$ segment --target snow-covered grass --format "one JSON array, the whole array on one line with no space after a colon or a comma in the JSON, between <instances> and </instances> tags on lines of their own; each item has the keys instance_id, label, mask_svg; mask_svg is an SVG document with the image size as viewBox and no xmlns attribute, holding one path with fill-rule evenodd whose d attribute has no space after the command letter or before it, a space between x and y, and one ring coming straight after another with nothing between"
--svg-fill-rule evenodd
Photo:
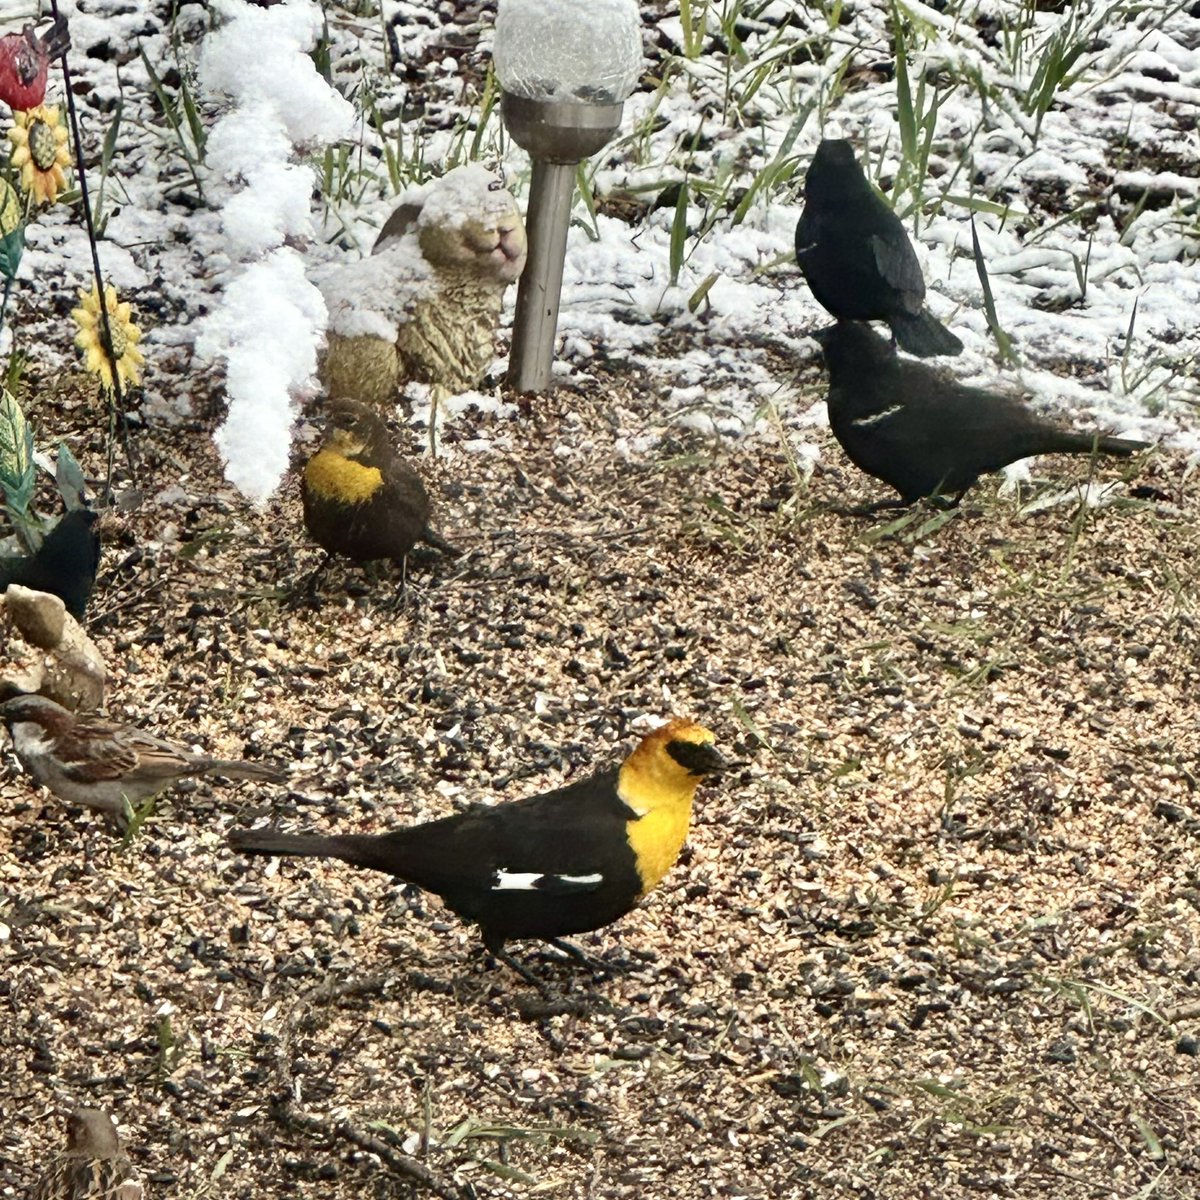
<instances>
[{"instance_id":1,"label":"snow-covered grass","mask_svg":"<svg viewBox=\"0 0 1200 1200\"><path fill-rule=\"evenodd\" d=\"M820 397L800 393L769 363L764 346L807 359L804 332L826 321L790 259L805 166L821 136L849 136L911 230L928 279L930 308L967 343L949 369L972 382L1012 388L1081 425L1098 424L1196 453L1198 253L1200 20L1181 2L1078 3L1050 12L1029 0L794 5L790 0L644 3L645 71L616 140L580 170L581 187L567 251L558 372L585 378L594 357L639 373L654 401L645 428L628 430L628 446L649 445L676 420L739 436L789 437L794 453L816 454L803 431L821 418ZM494 9L410 0L348 6L293 2L272 11L226 0L216 17L196 4L179 5L167 27L129 13L72 15L72 27L91 87L83 117L97 147L119 98L123 104L105 267L128 287L159 279L178 320L146 321L150 411L178 410L178 373L194 368L192 316L232 284L235 262L268 252L294 257L309 273L331 258L366 253L400 189L472 158L499 165L520 201L527 195L530 161L503 131L490 59ZM340 103L313 90L297 93L267 54L269 38L230 36L229 15L251 22L285 21L317 38L311 59L354 108L353 129L306 119L310 106ZM207 73L238 93L235 113L211 98L200 112L211 124L202 198L185 207L195 151L163 113L153 85L197 96L187 50L201 44ZM297 354L254 364L253 381L283 423L312 349ZM25 268L84 263L77 232L52 216ZM289 116L306 134L318 192L302 212L309 177L290 156L298 130L278 127ZM145 54L116 68L89 48L123 39ZM996 306L991 328L972 248L972 219ZM322 322L315 311L298 336L316 339Z\"/></svg>"},{"instance_id":2,"label":"snow-covered grass","mask_svg":"<svg viewBox=\"0 0 1200 1200\"><path fill-rule=\"evenodd\" d=\"M627 105L623 134L580 173L594 193L580 197L568 251L561 329L564 361L580 373L596 352L662 379L665 403L703 382L718 428L769 431L761 400L781 383L758 365L763 340L800 350L799 335L826 319L789 263L805 165L821 136L850 136L914 233L930 286L932 307L968 344L954 370L975 381L1012 387L1082 423L1095 422L1195 451L1197 273L1195 109L1200 99L1200 23L1178 3L1076 4L1045 13L1032 3L881 4L806 6L766 1L647 6L647 73ZM402 115L361 131L368 159L390 139L426 142L422 168L471 148L501 161L518 196L528 186L528 159L504 135L486 78L490 33L485 19L468 51L440 57L432 49L444 31L413 5L386 5L380 24L331 17L329 63L335 84L370 88L376 112L392 107ZM375 41L386 24L396 35L401 61L425 64L420 79L404 84L383 75ZM972 251L972 217L989 274L999 328L1013 349L1006 364L987 321ZM387 204L385 188L350 213L339 211L333 229L378 221ZM695 349L682 356L662 352L662 333L694 332ZM788 404L784 423L795 427L809 399ZM421 116L403 119L414 97L421 97Z\"/></svg>"}]
</instances>

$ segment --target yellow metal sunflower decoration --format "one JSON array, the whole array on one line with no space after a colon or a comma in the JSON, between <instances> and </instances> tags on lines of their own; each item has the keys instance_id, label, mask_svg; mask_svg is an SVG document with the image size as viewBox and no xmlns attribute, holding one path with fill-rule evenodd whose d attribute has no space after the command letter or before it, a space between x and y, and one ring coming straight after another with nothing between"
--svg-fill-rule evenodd
<instances>
[{"instance_id":1,"label":"yellow metal sunflower decoration","mask_svg":"<svg viewBox=\"0 0 1200 1200\"><path fill-rule=\"evenodd\" d=\"M98 376L105 390L113 391L113 361L122 386L138 384L144 358L137 345L142 333L131 320L131 305L127 302L119 302L115 288L106 285L104 296L104 307L108 314L108 324L112 340L112 357L105 352L103 323L97 287L93 285L90 292L80 291L81 307L74 309L72 315L79 328L74 343L83 352L85 370Z\"/></svg>"},{"instance_id":2,"label":"yellow metal sunflower decoration","mask_svg":"<svg viewBox=\"0 0 1200 1200\"><path fill-rule=\"evenodd\" d=\"M45 204L53 204L61 190L66 187L65 167L69 166L71 159L67 144L68 132L61 124L59 109L41 105L35 108L13 112L14 125L7 135L13 146L10 158L11 166L19 171L22 185L27 194Z\"/></svg>"}]
</instances>

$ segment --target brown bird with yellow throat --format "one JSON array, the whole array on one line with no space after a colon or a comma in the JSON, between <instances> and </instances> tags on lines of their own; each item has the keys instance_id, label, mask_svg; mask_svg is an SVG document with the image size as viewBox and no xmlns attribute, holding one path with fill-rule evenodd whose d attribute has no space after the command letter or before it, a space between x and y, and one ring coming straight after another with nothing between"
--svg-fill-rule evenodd
<instances>
[{"instance_id":1,"label":"brown bird with yellow throat","mask_svg":"<svg viewBox=\"0 0 1200 1200\"><path fill-rule=\"evenodd\" d=\"M429 526L431 503L419 475L394 451L384 421L367 406L351 399L336 399L326 406L326 432L321 446L304 467L302 482L304 524L315 541L327 551L362 563L380 559L402 560L417 542L424 542L452 556L462 554Z\"/></svg>"},{"instance_id":2,"label":"brown bird with yellow throat","mask_svg":"<svg viewBox=\"0 0 1200 1200\"><path fill-rule=\"evenodd\" d=\"M480 806L441 819L379 835L295 835L268 829L234 831L229 841L234 848L249 854L328 857L382 872L436 894L459 916L479 926L487 950L527 978L527 973L503 951L505 940L524 938L542 939L569 950L558 938L597 929L616 921L657 885L679 857L687 836L694 794L701 781L724 768L711 731L686 719L676 719L648 734L621 765L548 792L489 807Z\"/></svg>"}]
</instances>

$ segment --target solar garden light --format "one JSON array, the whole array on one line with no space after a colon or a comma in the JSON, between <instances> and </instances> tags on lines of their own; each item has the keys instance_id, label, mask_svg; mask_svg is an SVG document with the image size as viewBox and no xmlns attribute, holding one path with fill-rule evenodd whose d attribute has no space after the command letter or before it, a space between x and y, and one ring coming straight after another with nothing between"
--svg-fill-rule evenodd
<instances>
[{"instance_id":1,"label":"solar garden light","mask_svg":"<svg viewBox=\"0 0 1200 1200\"><path fill-rule=\"evenodd\" d=\"M518 290L508 382L521 391L543 391L550 382L568 229L577 164L605 146L619 127L625 98L631 93L642 69L642 44L638 0L500 0L496 23L493 57L502 92L501 115L513 139L531 155L533 168L526 220L528 259Z\"/></svg>"}]
</instances>

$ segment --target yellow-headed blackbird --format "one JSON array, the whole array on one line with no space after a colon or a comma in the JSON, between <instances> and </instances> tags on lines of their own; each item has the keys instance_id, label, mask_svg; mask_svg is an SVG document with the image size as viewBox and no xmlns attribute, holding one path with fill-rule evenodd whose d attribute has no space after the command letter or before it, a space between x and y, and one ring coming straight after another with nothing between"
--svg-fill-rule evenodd
<instances>
[{"instance_id":1,"label":"yellow-headed blackbird","mask_svg":"<svg viewBox=\"0 0 1200 1200\"><path fill-rule=\"evenodd\" d=\"M919 362L901 359L890 344L863 323L842 322L815 335L822 347L831 382L827 403L831 429L850 458L861 469L897 489L904 505L934 494L961 494L973 485L980 474L997 470L1024 457L1050 453L1130 455L1147 447L1144 442L1064 429L1040 416L1013 397L961 385Z\"/></svg>"},{"instance_id":2,"label":"yellow-headed blackbird","mask_svg":"<svg viewBox=\"0 0 1200 1200\"><path fill-rule=\"evenodd\" d=\"M871 188L847 140L825 139L820 143L805 177L805 205L795 232L796 259L816 300L838 320L886 321L902 349L921 357L960 354L963 344L924 307L925 287L920 265L902 223L889 205Z\"/></svg>"},{"instance_id":3,"label":"yellow-headed blackbird","mask_svg":"<svg viewBox=\"0 0 1200 1200\"><path fill-rule=\"evenodd\" d=\"M50 1164L30 1194L30 1200L142 1200L144 1193L136 1171L122 1147L112 1118L101 1109L80 1107L67 1120L67 1145L65 1150L51 1159Z\"/></svg>"},{"instance_id":4,"label":"yellow-headed blackbird","mask_svg":"<svg viewBox=\"0 0 1200 1200\"><path fill-rule=\"evenodd\" d=\"M679 856L687 835L695 789L703 779L724 766L709 730L679 718L648 734L621 765L557 789L493 807L479 807L435 821L379 835L296 835L265 829L233 832L230 845L246 853L328 857L382 872L436 894L459 916L478 925L488 950L522 974L527 974L502 950L506 939L535 938L558 944L561 936L594 930L616 921L657 885Z\"/></svg>"},{"instance_id":5,"label":"yellow-headed blackbird","mask_svg":"<svg viewBox=\"0 0 1200 1200\"><path fill-rule=\"evenodd\" d=\"M360 562L384 559L402 560L419 540L451 555L461 554L429 526L430 501L420 477L392 448L384 421L371 409L355 400L335 399L327 405L327 427L321 447L305 466L301 485L305 527L324 550Z\"/></svg>"},{"instance_id":6,"label":"yellow-headed blackbird","mask_svg":"<svg viewBox=\"0 0 1200 1200\"><path fill-rule=\"evenodd\" d=\"M100 538L94 527L99 515L85 507L68 511L47 534L38 550L31 555L0 557L0 593L13 583L59 596L70 614L81 622L93 587L101 553Z\"/></svg>"},{"instance_id":7,"label":"yellow-headed blackbird","mask_svg":"<svg viewBox=\"0 0 1200 1200\"><path fill-rule=\"evenodd\" d=\"M278 768L256 762L220 760L197 754L132 727L115 724L93 714L75 714L43 695L19 695L0 704L0 719L7 727L18 759L33 779L69 803L105 811L120 819L126 804L137 804L183 778L205 774L277 782L285 776Z\"/></svg>"}]
</instances>

